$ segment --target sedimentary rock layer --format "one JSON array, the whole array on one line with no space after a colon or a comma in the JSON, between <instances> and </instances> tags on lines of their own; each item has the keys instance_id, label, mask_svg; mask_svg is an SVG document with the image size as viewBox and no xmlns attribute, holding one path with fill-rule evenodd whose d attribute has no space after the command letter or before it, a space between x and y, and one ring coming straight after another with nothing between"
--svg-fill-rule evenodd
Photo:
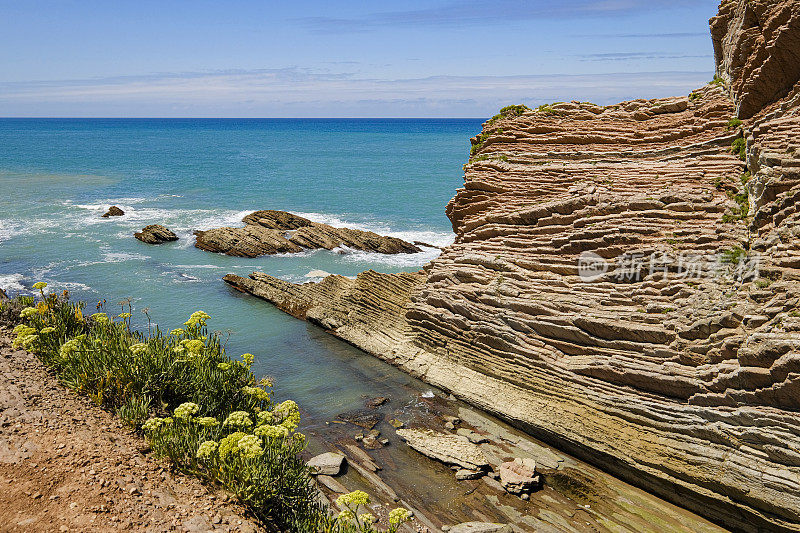
<instances>
[{"instance_id":1,"label":"sedimentary rock layer","mask_svg":"<svg viewBox=\"0 0 800 533\"><path fill-rule=\"evenodd\" d=\"M227 227L195 232L197 247L203 250L241 257L254 257L267 254L288 253L296 253L308 249L318 249L322 248L330 250L341 247L388 254L409 253L419 252L420 248L415 245L394 237L382 236L372 232L346 228L337 228L326 224L314 222L302 217L281 211L265 210L255 212L244 217L245 227L241 228Z\"/></svg>"},{"instance_id":2,"label":"sedimentary rock layer","mask_svg":"<svg viewBox=\"0 0 800 533\"><path fill-rule=\"evenodd\" d=\"M534 433L732 529L744 531L800 531L800 231L800 86L795 66L798 2L724 1L712 25L720 78L686 97L634 101L603 107L587 103L559 103L515 116L496 116L473 141L473 154L465 169L465 183L447 207L457 240L420 273L387 275L367 272L352 280L334 275L317 284L293 285L259 273L248 279L227 275L226 282L263 298L298 317L310 319L336 335Z\"/></svg>"}]
</instances>

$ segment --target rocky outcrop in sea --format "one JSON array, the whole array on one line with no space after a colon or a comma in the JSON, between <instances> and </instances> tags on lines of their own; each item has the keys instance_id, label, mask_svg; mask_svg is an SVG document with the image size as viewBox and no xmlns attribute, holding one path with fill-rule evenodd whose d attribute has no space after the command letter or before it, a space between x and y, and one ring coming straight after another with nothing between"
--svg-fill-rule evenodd
<instances>
[{"instance_id":1,"label":"rocky outcrop in sea","mask_svg":"<svg viewBox=\"0 0 800 533\"><path fill-rule=\"evenodd\" d=\"M147 244L161 244L167 242L178 241L178 236L173 232L164 226L156 224L152 224L147 226L146 226L139 232L134 233L135 238Z\"/></svg>"},{"instance_id":2,"label":"rocky outcrop in sea","mask_svg":"<svg viewBox=\"0 0 800 533\"><path fill-rule=\"evenodd\" d=\"M530 110L516 108L492 118L474 140L463 184L447 207L457 240L419 273L397 274L361 273L355 280L332 275L317 284L294 285L259 272L249 278L227 275L224 280L326 330L481 408L497 414L534 435L651 491L737 531L800 531L800 229L800 5L799 1L727 0L711 23L718 78L688 96L600 106L584 102L557 103Z\"/></svg>"},{"instance_id":3,"label":"rocky outcrop in sea","mask_svg":"<svg viewBox=\"0 0 800 533\"><path fill-rule=\"evenodd\" d=\"M358 250L388 254L413 253L421 251L419 247L395 237L382 236L372 232L355 229L334 227L326 224L311 221L305 218L287 212L270 210L261 210L248 215L242 220L245 224L244 228L227 227L195 232L197 238L195 246L203 250L240 257L255 257L268 254L289 253L296 253L311 249L323 249L332 250L343 247Z\"/></svg>"}]
</instances>

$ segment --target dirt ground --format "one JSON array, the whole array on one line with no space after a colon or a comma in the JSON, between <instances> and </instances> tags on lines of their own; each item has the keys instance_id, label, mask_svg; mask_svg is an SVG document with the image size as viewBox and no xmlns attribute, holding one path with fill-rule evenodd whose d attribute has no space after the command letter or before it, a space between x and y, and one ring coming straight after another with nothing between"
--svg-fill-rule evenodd
<instances>
[{"instance_id":1,"label":"dirt ground","mask_svg":"<svg viewBox=\"0 0 800 533\"><path fill-rule=\"evenodd\" d=\"M247 517L245 510L223 491L206 487L197 479L170 472L165 464L147 454L146 442L121 425L114 416L92 404L90 400L62 387L34 356L24 351L12 349L7 331L0 330L0 531L210 531L260 531L255 519Z\"/></svg>"}]
</instances>

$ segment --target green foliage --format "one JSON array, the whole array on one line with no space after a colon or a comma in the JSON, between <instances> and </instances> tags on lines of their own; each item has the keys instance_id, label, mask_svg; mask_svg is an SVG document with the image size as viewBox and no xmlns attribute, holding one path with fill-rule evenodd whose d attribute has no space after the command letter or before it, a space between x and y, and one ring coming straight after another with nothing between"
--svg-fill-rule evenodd
<instances>
[{"instance_id":1,"label":"green foliage","mask_svg":"<svg viewBox=\"0 0 800 533\"><path fill-rule=\"evenodd\" d=\"M715 74L714 78L709 83L709 85L722 86L726 85L724 79L719 76Z\"/></svg>"},{"instance_id":2,"label":"green foliage","mask_svg":"<svg viewBox=\"0 0 800 533\"><path fill-rule=\"evenodd\" d=\"M552 116L567 115L567 111L556 109L553 106L556 104L543 104L536 109L537 112L545 115Z\"/></svg>"},{"instance_id":3,"label":"green foliage","mask_svg":"<svg viewBox=\"0 0 800 533\"><path fill-rule=\"evenodd\" d=\"M520 104L518 105L511 105L502 108L499 113L491 118L486 122L484 130L477 136L470 149L470 157L471 157L478 153L483 147L490 134L490 132L486 129L502 119L507 118L517 117L530 110L527 106ZM499 129L492 132L496 134L502 133L502 129Z\"/></svg>"},{"instance_id":4,"label":"green foliage","mask_svg":"<svg viewBox=\"0 0 800 533\"><path fill-rule=\"evenodd\" d=\"M494 116L486 122L490 125L503 118L507 118L520 116L526 112L531 111L527 106L520 104L516 105L511 105L501 108L498 114Z\"/></svg>"},{"instance_id":5,"label":"green foliage","mask_svg":"<svg viewBox=\"0 0 800 533\"><path fill-rule=\"evenodd\" d=\"M746 257L747 253L743 248L736 246L726 250L722 251L720 257L721 262L727 264L736 264L740 263L742 259Z\"/></svg>"},{"instance_id":6,"label":"green foliage","mask_svg":"<svg viewBox=\"0 0 800 533\"><path fill-rule=\"evenodd\" d=\"M723 222L727 223L745 219L749 214L749 194L746 185L751 177L749 170L740 176L741 186L738 193L728 191L729 198L735 201L737 206L730 209L730 213L725 213L722 218Z\"/></svg>"},{"instance_id":7,"label":"green foliage","mask_svg":"<svg viewBox=\"0 0 800 533\"><path fill-rule=\"evenodd\" d=\"M702 98L702 94L696 91L694 91L688 97L690 102L693 102L698 101Z\"/></svg>"},{"instance_id":8,"label":"green foliage","mask_svg":"<svg viewBox=\"0 0 800 533\"><path fill-rule=\"evenodd\" d=\"M34 308L31 298L20 298L2 306L2 315L17 321L15 344L31 351L45 364L53 369L65 385L90 397L98 404L115 411L126 423L142 427L157 455L168 458L180 469L220 483L234 493L262 520L283 531L316 531L327 521L327 510L316 501L307 468L297 454L304 448L305 438L295 431L299 418L293 401L273 405L268 382L257 384L249 366L252 357L234 361L225 354L216 335L207 333L205 313L197 312L180 328L167 335L159 331L146 335L131 330L128 323L130 313L122 313L119 319L100 312L84 318L84 303L70 304L66 297L45 296ZM244 447L237 439L235 452L223 461L216 457L198 458L198 452L203 441L226 438L238 428L220 423L238 411L266 425L283 424L277 439L248 434Z\"/></svg>"},{"instance_id":9,"label":"green foliage","mask_svg":"<svg viewBox=\"0 0 800 533\"><path fill-rule=\"evenodd\" d=\"M731 145L731 150L730 148L731 153L738 156L743 162L746 158L746 142L744 138L738 137Z\"/></svg>"},{"instance_id":10,"label":"green foliage","mask_svg":"<svg viewBox=\"0 0 800 533\"><path fill-rule=\"evenodd\" d=\"M737 128L743 124L743 123L739 118L733 117L728 121L727 125L727 129L730 130Z\"/></svg>"}]
</instances>

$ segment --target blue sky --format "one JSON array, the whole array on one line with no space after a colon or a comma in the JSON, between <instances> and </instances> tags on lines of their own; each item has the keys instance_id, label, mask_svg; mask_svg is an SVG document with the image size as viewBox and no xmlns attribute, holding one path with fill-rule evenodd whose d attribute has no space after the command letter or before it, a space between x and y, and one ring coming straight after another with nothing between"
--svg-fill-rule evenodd
<instances>
[{"instance_id":1,"label":"blue sky","mask_svg":"<svg viewBox=\"0 0 800 533\"><path fill-rule=\"evenodd\" d=\"M713 57L707 21L716 11L718 0L406 0L402 2L313 0L272 1L268 0L186 1L0 0L0 116L171 117L487 117L511 102L532 105L561 100L586 100L604 104L632 98L684 94L713 77Z\"/></svg>"}]
</instances>

